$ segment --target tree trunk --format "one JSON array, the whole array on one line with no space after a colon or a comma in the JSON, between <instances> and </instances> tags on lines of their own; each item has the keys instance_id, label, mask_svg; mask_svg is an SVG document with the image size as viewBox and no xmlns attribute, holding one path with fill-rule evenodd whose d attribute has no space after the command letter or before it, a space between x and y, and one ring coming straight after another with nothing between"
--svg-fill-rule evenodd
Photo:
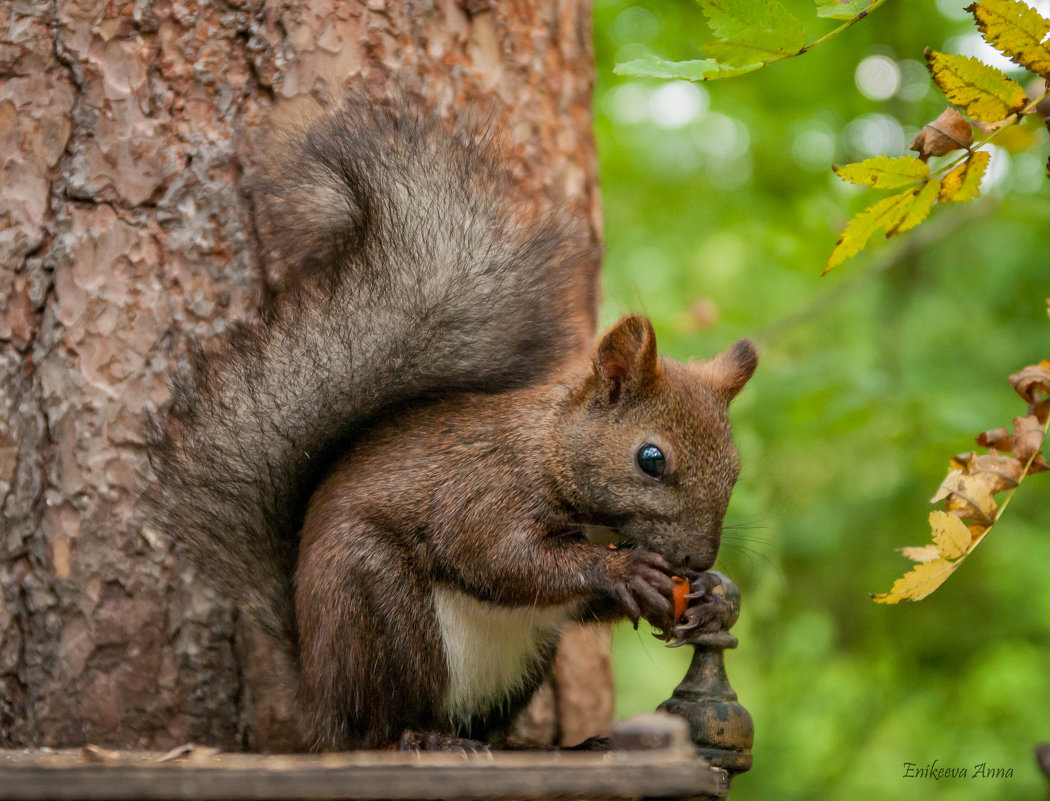
<instances>
[{"instance_id":1,"label":"tree trunk","mask_svg":"<svg viewBox=\"0 0 1050 801\"><path fill-rule=\"evenodd\" d=\"M191 739L228 748L287 748L288 700L275 690L274 665L260 636L241 626L235 609L205 586L173 549L168 533L145 529L137 502L143 470L142 424L146 410L164 404L172 359L190 337L207 337L234 320L255 317L277 284L260 269L250 201L241 179L252 170L254 144L280 119L295 118L309 96L347 82L376 87L392 79L418 88L448 114L478 107L509 133L529 191L546 192L590 220L597 239L599 221L589 97L593 72L587 0L417 2L318 0L291 2L159 0L8 0L0 6L0 511L0 746L103 744L116 747L165 748ZM533 729L555 739L584 737L607 726L612 708L605 635L587 631L571 633L555 672L563 675L527 716Z\"/></svg>"}]
</instances>

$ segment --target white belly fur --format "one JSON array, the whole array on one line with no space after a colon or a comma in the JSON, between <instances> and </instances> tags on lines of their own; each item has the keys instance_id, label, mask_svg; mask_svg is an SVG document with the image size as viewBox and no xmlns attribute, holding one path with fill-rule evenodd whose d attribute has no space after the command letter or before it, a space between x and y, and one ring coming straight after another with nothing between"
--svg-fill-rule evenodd
<instances>
[{"instance_id":1,"label":"white belly fur","mask_svg":"<svg viewBox=\"0 0 1050 801\"><path fill-rule=\"evenodd\" d=\"M444 711L453 722L464 722L474 715L496 707L524 681L540 648L554 638L570 614L570 606L534 607L504 607L481 601L455 590L438 586L433 592L433 603L441 634L448 668L449 683L444 700Z\"/></svg>"}]
</instances>

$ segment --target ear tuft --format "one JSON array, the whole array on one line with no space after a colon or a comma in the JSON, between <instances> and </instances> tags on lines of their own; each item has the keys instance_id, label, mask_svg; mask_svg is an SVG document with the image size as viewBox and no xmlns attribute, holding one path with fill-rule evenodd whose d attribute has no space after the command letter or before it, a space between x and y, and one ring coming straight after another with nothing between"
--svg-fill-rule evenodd
<instances>
[{"instance_id":1,"label":"ear tuft","mask_svg":"<svg viewBox=\"0 0 1050 801\"><path fill-rule=\"evenodd\" d=\"M655 334L651 323L647 318L637 315L625 316L605 333L598 346L594 362L596 374L609 383L609 398L611 403L618 401L623 384L638 385L655 378L658 367Z\"/></svg>"},{"instance_id":2,"label":"ear tuft","mask_svg":"<svg viewBox=\"0 0 1050 801\"><path fill-rule=\"evenodd\" d=\"M727 403L737 395L753 374L758 364L758 354L754 345L749 339L741 339L713 360L702 365L703 372L725 399Z\"/></svg>"}]
</instances>

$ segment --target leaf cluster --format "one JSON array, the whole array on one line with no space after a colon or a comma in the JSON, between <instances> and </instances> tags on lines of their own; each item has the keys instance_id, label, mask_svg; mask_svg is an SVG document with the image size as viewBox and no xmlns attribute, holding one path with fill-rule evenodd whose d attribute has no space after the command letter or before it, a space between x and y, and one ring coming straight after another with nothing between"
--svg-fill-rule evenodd
<instances>
[{"instance_id":1,"label":"leaf cluster","mask_svg":"<svg viewBox=\"0 0 1050 801\"><path fill-rule=\"evenodd\" d=\"M1010 377L1011 385L1028 404L1027 416L1014 418L1012 435L1005 427L980 433L976 439L977 445L989 449L987 453L968 452L951 458L948 474L930 503L945 502L945 511L930 512L929 519L933 543L922 547L907 547L900 549L902 554L918 564L896 582L889 592L871 596L877 603L896 604L903 600L919 601L935 591L962 563L991 530L1024 477L1050 469L1041 451L1050 418L1050 361L1028 366ZM998 506L994 495L1008 493L1002 504Z\"/></svg>"},{"instance_id":2,"label":"leaf cluster","mask_svg":"<svg viewBox=\"0 0 1050 801\"><path fill-rule=\"evenodd\" d=\"M716 39L702 47L707 58L681 61L669 61L650 53L642 57L617 64L614 71L618 74L645 77L705 81L730 77L752 71L782 60L800 55L831 38L866 16L886 0L815 0L818 17L847 20L841 26L812 43L806 44L803 24L778 0L697 0Z\"/></svg>"},{"instance_id":3,"label":"leaf cluster","mask_svg":"<svg viewBox=\"0 0 1050 801\"><path fill-rule=\"evenodd\" d=\"M979 149L992 141L1001 131L1036 112L1040 102L1050 96L1050 44L1046 40L1050 22L1020 0L982 0L968 7L984 39L1008 58L1046 81L1046 90L1037 98L1029 98L1022 86L997 69L974 58L926 50L926 63L934 82L952 104L935 120L926 124L909 148L918 152L916 157L877 157L833 169L842 180L875 188L904 188L902 192L876 202L850 220L826 262L825 273L863 250L875 233L882 230L887 238L911 229L925 220L936 203L965 202L977 198L990 158L989 151ZM934 171L926 164L931 157L943 156L962 149L965 154ZM987 134L975 146L972 124Z\"/></svg>"}]
</instances>

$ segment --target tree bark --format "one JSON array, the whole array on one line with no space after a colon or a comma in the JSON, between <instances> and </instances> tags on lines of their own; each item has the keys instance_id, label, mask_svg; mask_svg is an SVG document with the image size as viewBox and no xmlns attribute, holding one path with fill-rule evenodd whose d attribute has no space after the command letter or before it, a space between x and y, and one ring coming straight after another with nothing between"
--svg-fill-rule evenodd
<instances>
[{"instance_id":1,"label":"tree bark","mask_svg":"<svg viewBox=\"0 0 1050 801\"><path fill-rule=\"evenodd\" d=\"M145 528L137 500L144 463L141 429L146 410L164 404L172 358L188 341L257 315L278 283L261 269L249 195L241 189L260 139L279 120L296 119L310 97L347 82L377 87L392 79L419 89L448 114L479 107L510 135L523 182L589 219L596 239L600 231L590 108L593 70L587 0L485 0L260 2L256 0L16 0L0 4L0 561L0 746L105 744L114 747L165 748L190 740L231 748L287 748L289 700L276 690L275 666L259 636L239 623L237 611L203 584L173 548L168 534ZM551 739L585 737L609 725L611 685L602 633L571 633L555 673L589 676L585 682L558 681L528 718Z\"/></svg>"}]
</instances>

